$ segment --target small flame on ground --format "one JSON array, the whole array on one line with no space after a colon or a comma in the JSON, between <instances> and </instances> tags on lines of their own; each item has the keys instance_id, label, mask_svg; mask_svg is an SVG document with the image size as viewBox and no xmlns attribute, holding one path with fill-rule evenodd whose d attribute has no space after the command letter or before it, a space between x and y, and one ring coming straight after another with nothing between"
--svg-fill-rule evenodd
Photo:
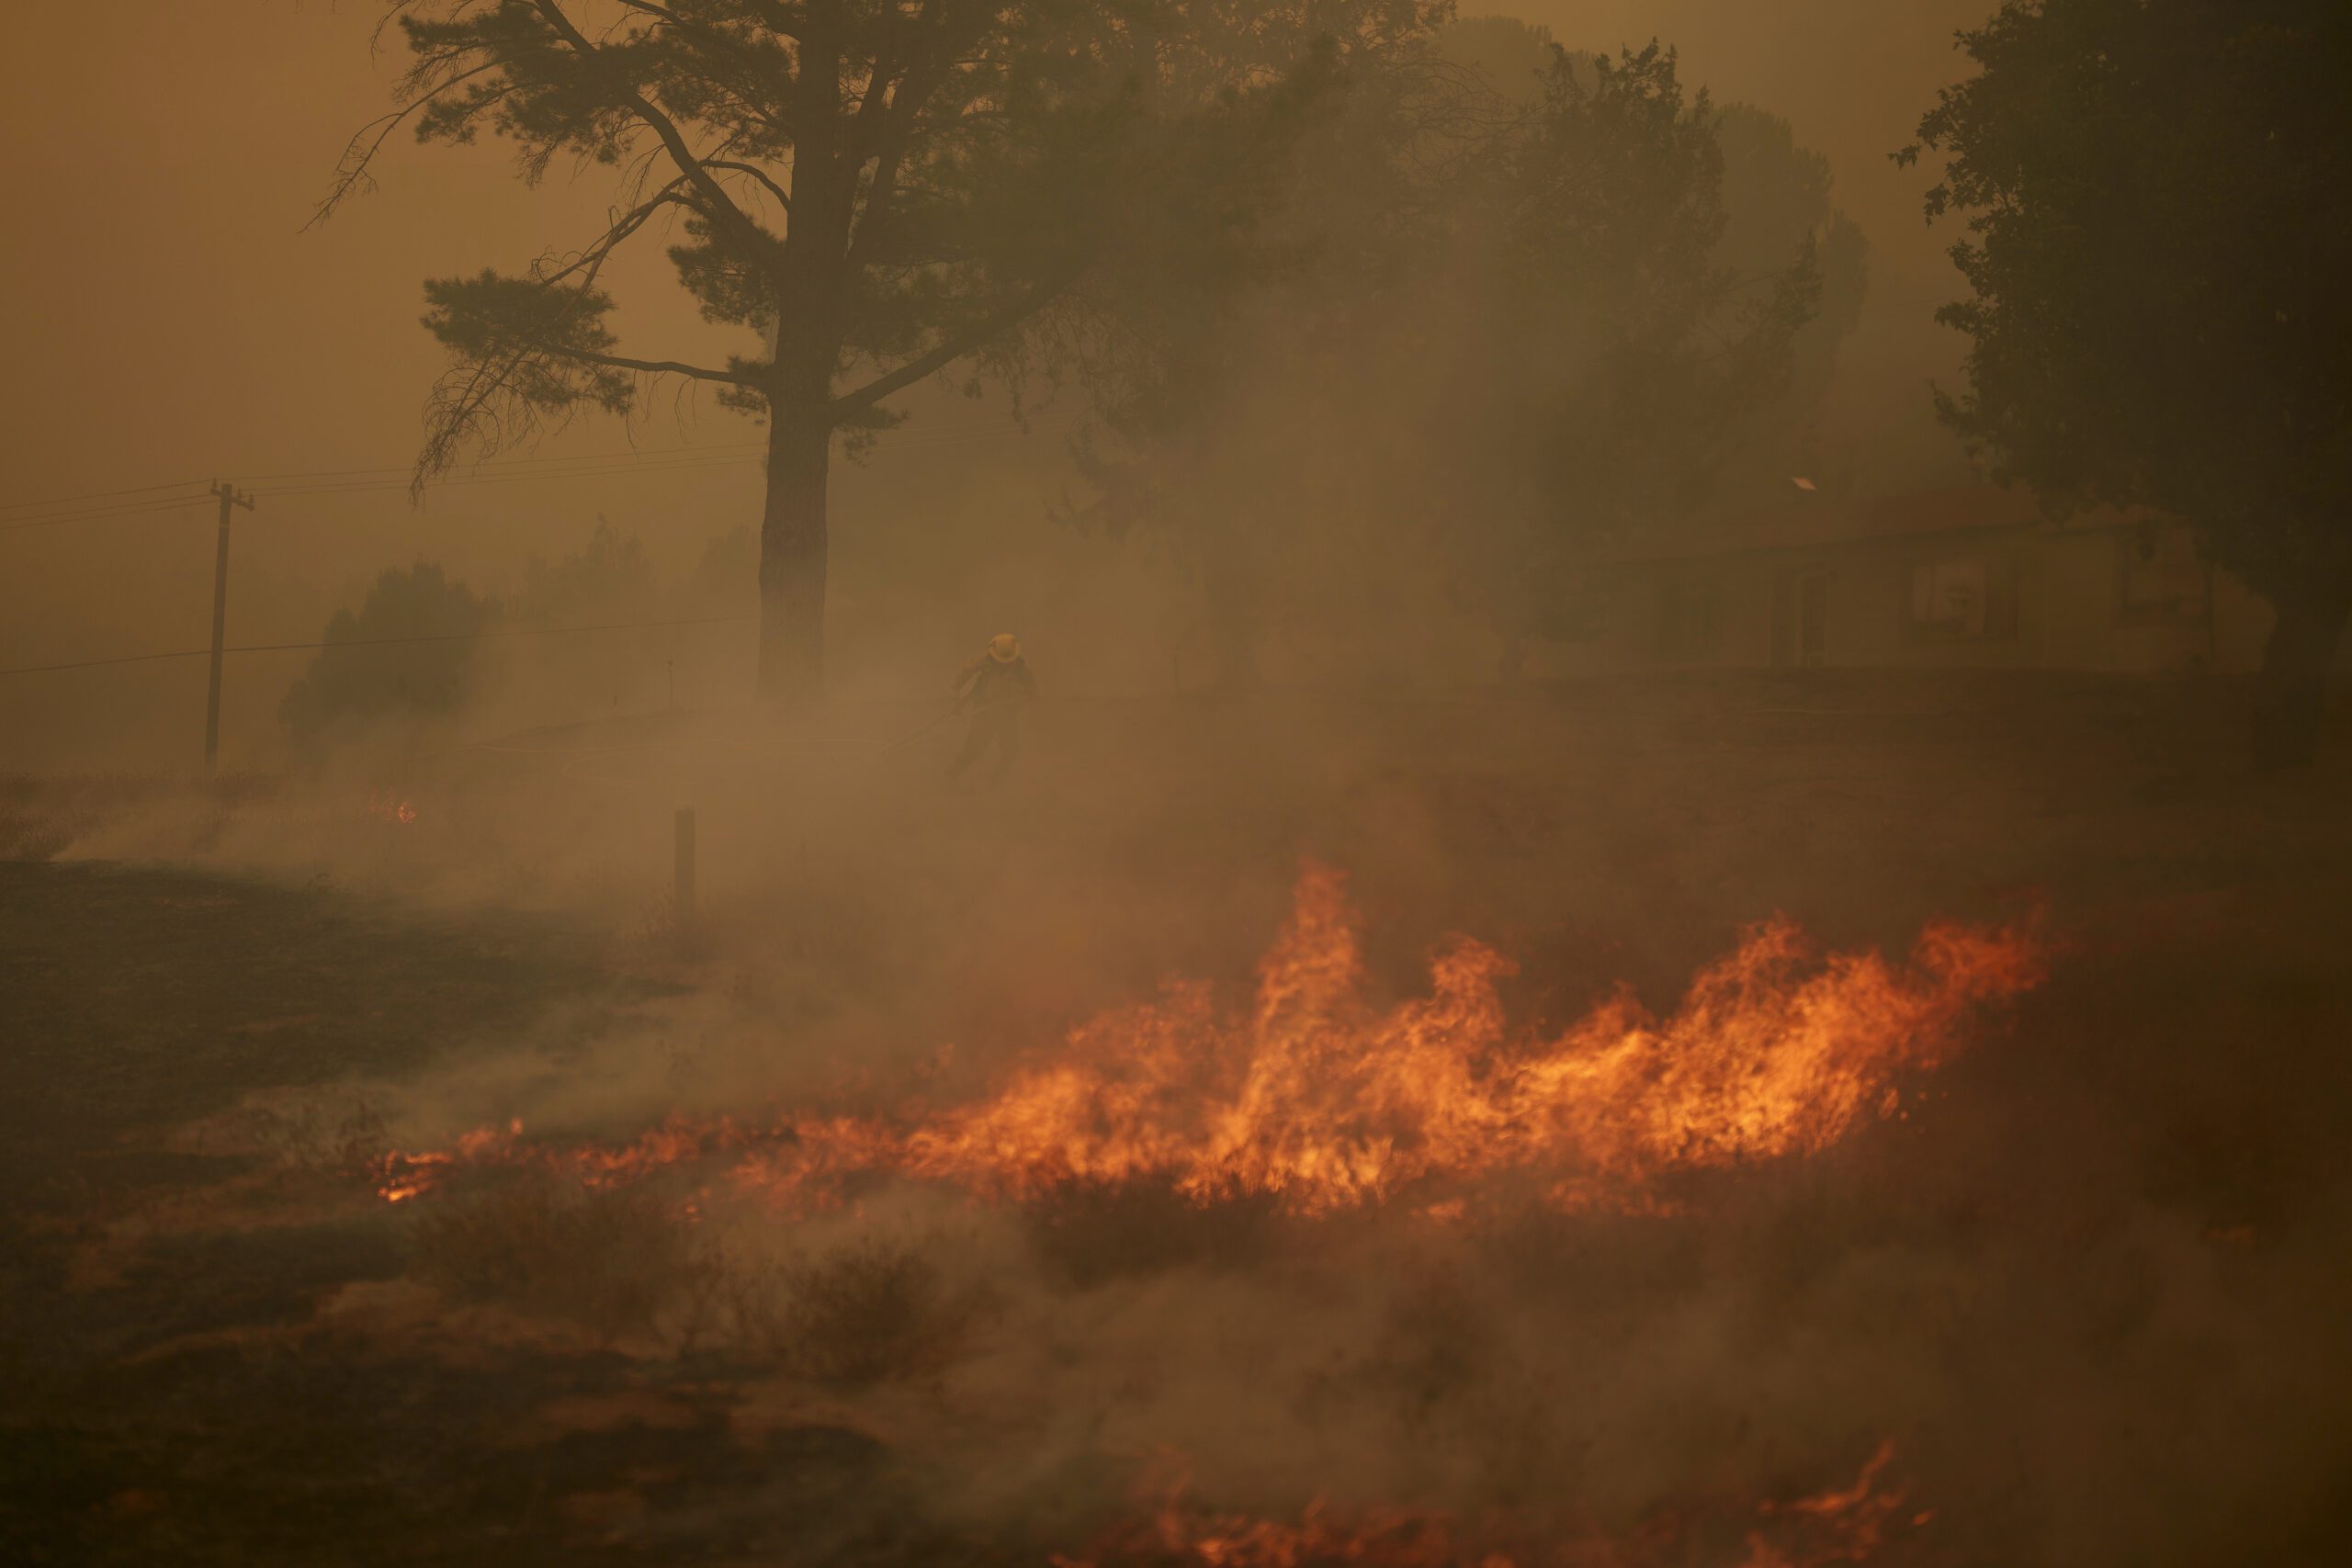
<instances>
[{"instance_id":1,"label":"small flame on ground","mask_svg":"<svg viewBox=\"0 0 2352 1568\"><path fill-rule=\"evenodd\" d=\"M1894 1531L1923 1527L1934 1519L1933 1510L1917 1510L1903 1517L1908 1489L1884 1481L1896 1454L1892 1440L1883 1440L1852 1485L1784 1504L1764 1504L1760 1513L1791 1520L1791 1528L1778 1539L1765 1527L1750 1532L1742 1568L1827 1568L1831 1564L1866 1562Z\"/></svg>"},{"instance_id":2,"label":"small flame on ground","mask_svg":"<svg viewBox=\"0 0 2352 1568\"><path fill-rule=\"evenodd\" d=\"M412 825L417 818L417 812L410 802L389 794L379 794L371 796L368 808L370 815L386 823L397 826Z\"/></svg>"},{"instance_id":3,"label":"small flame on ground","mask_svg":"<svg viewBox=\"0 0 2352 1568\"><path fill-rule=\"evenodd\" d=\"M416 1197L435 1184L439 1173L456 1165L496 1163L511 1152L522 1131L522 1121L514 1118L505 1128L480 1128L462 1134L451 1150L392 1155L382 1163L379 1192L386 1201L397 1203Z\"/></svg>"},{"instance_id":4,"label":"small flame on ground","mask_svg":"<svg viewBox=\"0 0 2352 1568\"><path fill-rule=\"evenodd\" d=\"M1260 966L1253 1006L1221 1011L1208 985L1174 983L1158 1001L1092 1019L974 1102L888 1117L793 1116L762 1128L677 1118L621 1146L516 1151L511 1137L448 1154L393 1156L383 1169L385 1195L414 1196L456 1165L483 1157L535 1161L596 1186L726 1153L740 1189L787 1207L823 1204L855 1176L891 1175L954 1186L988 1200L1023 1200L1069 1183L1162 1182L1200 1203L1255 1193L1307 1216L1424 1193L1431 1218L1460 1213L1463 1191L1505 1177L1533 1180L1558 1207L1657 1208L1651 1183L1665 1174L1787 1156L1827 1147L1865 1119L1900 1117L1909 1077L1950 1059L1978 1007L2016 996L2040 979L2040 952L2026 931L1931 926L1902 969L1873 954L1821 954L1785 919L1753 928L1735 953L1700 974L1679 1010L1661 1019L1623 992L1549 1040L1510 1027L1497 986L1514 965L1491 947L1457 936L1433 960L1431 995L1384 1009L1368 1002L1357 924L1339 873L1310 863L1301 876L1294 912Z\"/></svg>"},{"instance_id":5,"label":"small flame on ground","mask_svg":"<svg viewBox=\"0 0 2352 1568\"><path fill-rule=\"evenodd\" d=\"M1653 1562L1694 1561L1672 1519L1645 1529L1637 1545L1595 1536L1532 1543L1523 1530L1470 1529L1447 1514L1382 1508L1350 1517L1333 1511L1321 1499L1309 1504L1295 1522L1212 1512L1191 1501L1191 1478L1181 1472L1156 1488L1158 1502L1150 1522L1116 1529L1082 1553L1051 1557L1055 1568L1110 1568L1121 1563L1199 1564L1205 1568L1305 1568L1318 1564L1363 1563L1378 1568L1645 1568ZM1868 1562L1893 1537L1930 1522L1932 1511L1905 1512L1908 1488L1887 1482L1895 1449L1884 1440L1851 1485L1780 1504L1760 1504L1736 1568L1824 1568Z\"/></svg>"}]
</instances>

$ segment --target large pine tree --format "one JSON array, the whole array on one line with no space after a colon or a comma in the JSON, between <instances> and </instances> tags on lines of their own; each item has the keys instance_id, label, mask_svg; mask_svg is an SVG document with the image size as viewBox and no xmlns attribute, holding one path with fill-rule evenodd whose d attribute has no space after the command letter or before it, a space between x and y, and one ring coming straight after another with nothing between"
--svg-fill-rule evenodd
<instances>
[{"instance_id":1,"label":"large pine tree","mask_svg":"<svg viewBox=\"0 0 2352 1568\"><path fill-rule=\"evenodd\" d=\"M886 426L890 397L962 359L1006 348L1130 233L1168 230L1169 213L1134 220L1149 203L1199 197L1201 223L1242 221L1250 204L1232 197L1264 178L1274 129L1302 99L1301 75L1328 84L1353 52L1384 48L1429 26L1424 0L1277 0L1259 5L1114 0L408 0L391 11L413 58L395 109L356 138L326 210L368 182L379 152L403 124L426 141L513 141L528 178L566 159L611 169L617 195L603 232L517 275L492 271L428 284L429 327L453 357L431 403L420 483L463 454L496 450L553 414L629 409L647 376L674 375L715 385L727 404L767 420L767 490L761 530L761 691L771 695L812 692L822 680L830 468L838 435ZM708 319L773 348L709 364L624 349L601 276L622 248L667 233L677 278Z\"/></svg>"}]
</instances>

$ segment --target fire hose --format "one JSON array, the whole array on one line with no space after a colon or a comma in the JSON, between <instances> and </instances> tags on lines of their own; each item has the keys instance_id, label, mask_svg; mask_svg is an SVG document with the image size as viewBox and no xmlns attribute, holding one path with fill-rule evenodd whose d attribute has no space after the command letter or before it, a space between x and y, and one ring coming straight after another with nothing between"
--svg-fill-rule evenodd
<instances>
[{"instance_id":1,"label":"fire hose","mask_svg":"<svg viewBox=\"0 0 2352 1568\"><path fill-rule=\"evenodd\" d=\"M875 754L878 757L889 755L924 735L942 723L964 711L964 704L959 700L899 739L890 743Z\"/></svg>"}]
</instances>

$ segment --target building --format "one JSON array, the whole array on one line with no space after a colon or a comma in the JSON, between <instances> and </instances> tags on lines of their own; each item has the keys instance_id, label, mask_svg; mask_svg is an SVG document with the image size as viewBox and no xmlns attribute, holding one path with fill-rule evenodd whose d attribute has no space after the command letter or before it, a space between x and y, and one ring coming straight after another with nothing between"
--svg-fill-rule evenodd
<instances>
[{"instance_id":1,"label":"building","mask_svg":"<svg viewBox=\"0 0 2352 1568\"><path fill-rule=\"evenodd\" d=\"M2124 671L2249 671L2258 667L2271 616L2260 598L2203 559L2191 529L2181 524L2108 511L2052 521L2026 492L1982 485L1860 502L1798 489L1778 513L1682 547L1623 558L1612 564L1590 658L1606 667L2026 667Z\"/></svg>"}]
</instances>

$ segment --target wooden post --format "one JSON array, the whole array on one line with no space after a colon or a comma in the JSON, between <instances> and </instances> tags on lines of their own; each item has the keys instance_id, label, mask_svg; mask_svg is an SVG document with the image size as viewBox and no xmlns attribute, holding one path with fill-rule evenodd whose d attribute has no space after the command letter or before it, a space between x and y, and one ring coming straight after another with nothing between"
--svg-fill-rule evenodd
<instances>
[{"instance_id":1,"label":"wooden post","mask_svg":"<svg viewBox=\"0 0 2352 1568\"><path fill-rule=\"evenodd\" d=\"M695 921L696 874L695 815L692 807L681 807L675 813L675 882L674 907L676 930L682 938L690 932Z\"/></svg>"},{"instance_id":2,"label":"wooden post","mask_svg":"<svg viewBox=\"0 0 2352 1568\"><path fill-rule=\"evenodd\" d=\"M215 482L210 492L220 501L216 559L216 575L212 621L204 761L209 773L216 767L225 637L225 608L232 508L241 506L251 512L254 504L252 496L240 496L233 486Z\"/></svg>"}]
</instances>

